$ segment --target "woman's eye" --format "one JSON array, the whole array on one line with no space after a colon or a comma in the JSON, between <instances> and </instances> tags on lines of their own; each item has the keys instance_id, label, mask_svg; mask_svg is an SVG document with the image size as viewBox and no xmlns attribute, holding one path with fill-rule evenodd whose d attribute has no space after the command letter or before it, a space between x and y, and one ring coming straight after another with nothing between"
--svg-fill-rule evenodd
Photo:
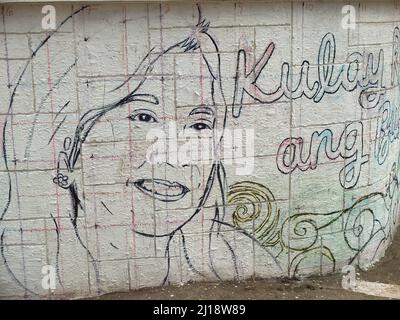
<instances>
[{"instance_id":1,"label":"woman's eye","mask_svg":"<svg viewBox=\"0 0 400 320\"><path fill-rule=\"evenodd\" d=\"M196 123L190 126L190 128L192 128L198 131L204 130L206 129L210 129L212 128L208 125L204 123Z\"/></svg>"},{"instance_id":2,"label":"woman's eye","mask_svg":"<svg viewBox=\"0 0 400 320\"><path fill-rule=\"evenodd\" d=\"M134 115L133 115L129 117L131 120L136 121L152 123L157 122L156 118L153 116L149 114L145 113L139 113Z\"/></svg>"}]
</instances>

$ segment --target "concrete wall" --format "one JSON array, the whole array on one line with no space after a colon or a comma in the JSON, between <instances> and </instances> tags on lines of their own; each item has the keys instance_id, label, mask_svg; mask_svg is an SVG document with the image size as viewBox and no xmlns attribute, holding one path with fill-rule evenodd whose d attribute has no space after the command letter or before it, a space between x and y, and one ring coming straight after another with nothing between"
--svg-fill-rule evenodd
<instances>
[{"instance_id":1,"label":"concrete wall","mask_svg":"<svg viewBox=\"0 0 400 320\"><path fill-rule=\"evenodd\" d=\"M399 192L400 42L400 0L370 2L358 1L207 2L197 6L191 3L71 4L55 3L57 30L43 30L51 21L42 12L42 4L3 4L0 22L0 154L0 296L33 298L54 296L62 298L95 295L106 292L182 283L190 281L241 279L255 277L299 276L339 271L347 264L368 268L383 255L393 236L398 216ZM353 6L349 13L341 9L349 3Z\"/></svg>"}]
</instances>

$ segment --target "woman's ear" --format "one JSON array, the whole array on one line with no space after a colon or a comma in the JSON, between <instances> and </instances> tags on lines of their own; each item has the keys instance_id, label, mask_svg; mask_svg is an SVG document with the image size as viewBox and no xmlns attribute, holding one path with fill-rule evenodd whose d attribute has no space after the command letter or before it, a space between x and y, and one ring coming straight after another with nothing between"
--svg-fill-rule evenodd
<instances>
[{"instance_id":1,"label":"woman's ear","mask_svg":"<svg viewBox=\"0 0 400 320\"><path fill-rule=\"evenodd\" d=\"M69 163L68 156L65 151L61 151L59 154L57 168L57 173L55 177L53 178L53 182L62 188L67 189L71 186L70 185L74 183L73 172L71 168Z\"/></svg>"}]
</instances>

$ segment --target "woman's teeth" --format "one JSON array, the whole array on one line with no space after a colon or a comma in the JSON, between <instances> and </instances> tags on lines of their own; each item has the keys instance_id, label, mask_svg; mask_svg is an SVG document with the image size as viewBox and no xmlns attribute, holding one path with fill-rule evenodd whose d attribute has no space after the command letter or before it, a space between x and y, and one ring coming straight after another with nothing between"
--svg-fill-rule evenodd
<instances>
[{"instance_id":1,"label":"woman's teeth","mask_svg":"<svg viewBox=\"0 0 400 320\"><path fill-rule=\"evenodd\" d=\"M176 201L181 199L190 191L188 188L177 182L171 182L167 180L161 179L139 179L134 182L135 187L144 193L157 199L165 202L172 201Z\"/></svg>"}]
</instances>

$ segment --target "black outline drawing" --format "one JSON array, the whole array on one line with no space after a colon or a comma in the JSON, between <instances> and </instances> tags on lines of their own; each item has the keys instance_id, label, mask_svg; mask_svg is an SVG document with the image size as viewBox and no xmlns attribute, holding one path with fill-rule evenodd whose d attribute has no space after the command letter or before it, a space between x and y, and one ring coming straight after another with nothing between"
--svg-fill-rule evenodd
<instances>
[{"instance_id":1,"label":"black outline drawing","mask_svg":"<svg viewBox=\"0 0 400 320\"><path fill-rule=\"evenodd\" d=\"M68 191L71 199L72 212L70 214L70 220L79 243L85 249L94 269L97 282L99 284L99 271L94 257L81 237L77 222L80 211L84 211L83 201L79 196L78 184L73 177L74 170L81 156L81 148L97 121L101 119L110 111L136 101L140 101L159 105L159 99L153 95L137 93L145 81L147 76L152 70L155 63L161 56L174 50L185 52L199 52L212 79L211 94L214 102L217 90L224 105L224 115L222 125L225 129L227 119L228 107L223 91L221 72L221 59L217 43L208 31L209 24L201 15L200 7L197 5L199 18L191 35L164 50L154 58L149 60L150 55L154 50L154 48L145 56L133 74L129 75L125 81L113 90L114 91L125 85L140 69L144 71L142 79L135 88L122 98L115 102L101 107L92 108L81 116L73 138L66 137L64 141L64 150L59 151L58 162L58 170L53 181L62 188ZM234 250L222 233L223 229L237 230L261 248L281 272L284 272L279 262L267 248L262 246L251 234L224 221L225 213L225 201L226 175L222 162L216 158L211 167L204 190L192 215L183 223L173 230L165 234L149 234L134 230L136 234L146 237L164 237L168 239L165 251L165 255L167 266L167 272L160 283L164 285L168 281L170 265L170 245L175 236L181 237L183 245L183 251L189 267L197 274L201 274L192 263L187 253L185 236L182 230L204 207L209 197L211 190L215 187L219 189L222 203L216 205L215 213L211 225L209 241L209 250L214 240L223 241L231 255L233 267L235 271L234 279L239 279L240 275L236 261L237 257ZM207 41L214 47L215 53L203 53L200 37L203 43ZM21 79L29 64L39 49L51 38L50 34L35 51L20 77ZM209 266L213 274L219 279L221 279L210 255L211 262ZM133 183L138 189L148 195L147 190L143 190L143 181L139 180ZM10 178L9 200L1 218L6 214L12 197L11 179ZM155 122L159 121L153 115L148 114L140 120ZM84 10L86 6L75 12L61 23L55 32L74 15ZM3 139L3 153L6 164L8 160L5 147L6 139ZM34 294L9 270L19 284L29 292ZM215 54L217 63L213 64L206 56ZM208 126L203 123L197 126L191 125L196 130L201 130ZM186 187L181 185L182 190L181 199L190 190ZM223 138L223 131L218 139L216 149ZM13 100L11 97L9 110L10 114L13 106ZM165 184L178 185L174 182L159 181ZM195 115L199 112L194 109L189 116ZM172 199L157 197L163 201L171 201ZM111 214L115 214L103 204L106 210ZM6 133L6 124L3 131L4 138ZM15 86L14 93L19 84L19 80ZM75 64L69 67L67 73ZM8 261L3 257L4 263ZM133 116L132 121L137 120ZM25 153L29 153L29 147Z\"/></svg>"},{"instance_id":2,"label":"black outline drawing","mask_svg":"<svg viewBox=\"0 0 400 320\"><path fill-rule=\"evenodd\" d=\"M138 93L160 56L176 51L200 53L211 79L211 95L215 103L216 96L223 101L222 129L226 127L229 110L233 117L239 117L245 104L254 101L267 105L282 99L297 99L304 97L318 103L327 95L335 94L341 89L349 93L360 87L359 105L367 110L380 106L380 113L392 115L378 123L375 156L381 165L385 160L389 151L389 144L399 137L398 121L400 117L397 104L389 102L390 90L383 85L383 49L376 58L372 52L365 56L359 52L350 54L346 65L335 65L336 45L334 34L328 32L322 39L318 55L317 80L310 84L310 61L303 61L299 78L294 88L290 88L291 79L289 63L282 63L280 85L274 92L266 93L256 83L269 62L275 49L275 43L268 44L260 59L248 70L247 53L243 50L238 51L232 103L225 97L221 70L222 66L219 45L209 31L210 23L202 18L200 7L197 5L199 18L190 35L165 49L154 57L154 47L149 51L136 68L113 92L124 86L141 71L143 76L135 88L122 98L112 103L92 108L82 115L72 137L65 137L63 147L58 156L58 167L53 182L69 194L71 201L70 221L78 241L87 254L95 272L96 281L99 286L99 272L96 260L82 239L77 220L84 209L83 200L79 195L79 185L74 179L74 172L79 163L83 146L96 123L109 112L133 102L145 102L156 105L161 103L155 95ZM317 241L322 230L343 217L345 223L343 233L346 243L353 253L348 263L353 263L371 241L380 238L375 254L383 242L391 238L397 221L399 200L398 163L393 164L391 175L384 191L372 193L362 197L345 209L328 213L300 213L292 215L282 222L282 216L272 192L260 183L248 181L234 183L228 190L226 171L222 161L216 157L211 167L204 190L192 215L175 229L163 234L151 234L133 230L136 234L146 237L168 239L164 252L167 266L167 273L161 276L160 284L168 283L171 260L170 247L174 238L180 238L185 260L190 269L200 276L204 276L193 263L187 248L187 236L182 230L205 206L214 187L221 197L215 204L208 240L209 268L216 278L223 279L211 251L213 240L223 243L229 255L224 259L231 259L235 279L240 279L241 272L235 248L229 243L223 231L236 231L260 248L276 267L284 273L278 256L289 251L296 252L289 265L289 274L294 277L301 267L302 261L311 255L319 253L332 262L335 271L335 258L330 248L318 245ZM10 99L7 113L12 116L16 91L36 54L62 26L74 16L89 7L83 6L61 22L57 29L49 33L32 53L15 84ZM14 197L6 145L9 117L5 118L3 130L3 157L8 177L8 197L0 216L0 223L8 215L11 202ZM188 187L173 181L151 180L168 187L181 189L181 193L173 195L157 194L156 199L166 203L180 200L190 192ZM317 149L317 159L321 145L330 159L337 159L340 144L335 148L332 144L332 133L328 127L319 136L324 135ZM399 28L394 30L394 42L392 70L392 85L399 82ZM11 277L30 294L36 294L10 270L5 252L5 229L1 232L0 251L2 259ZM133 121L158 123L159 119L147 109L129 117ZM57 244L56 258L58 280L62 286L58 264L61 244L59 226L51 212L50 217L55 225ZM191 125L194 130L213 129L215 124L205 118ZM154 196L154 190L146 187L144 178L131 183L147 196ZM384 221L370 205L371 199L384 202ZM360 222L359 216L370 218L370 232L362 243L359 239L368 232ZM25 150L25 155L28 159L36 123L35 117ZM304 241L288 243L285 236L291 233L308 239ZM47 96L77 64L76 59L52 87ZM253 232L248 231L241 224L256 221L261 223ZM232 215L232 224L227 218L227 205L237 205ZM48 145L66 121L64 117L49 138ZM205 106L193 109L189 116L208 111ZM213 48L214 54L203 51L204 42L209 42ZM216 151L223 140L223 131L217 138ZM106 212L112 216L117 214L101 202ZM69 100L61 108L56 117L69 105ZM361 74L360 65L366 61L365 71ZM252 203L253 211L249 211L245 203ZM359 150L363 159L361 165L365 163L363 150ZM110 241L110 246L119 251L117 246ZM210 54L216 58L216 63L209 59ZM350 172L356 172L349 162ZM350 187L357 185L359 173L355 182ZM46 96L40 103L44 103Z\"/></svg>"}]
</instances>

